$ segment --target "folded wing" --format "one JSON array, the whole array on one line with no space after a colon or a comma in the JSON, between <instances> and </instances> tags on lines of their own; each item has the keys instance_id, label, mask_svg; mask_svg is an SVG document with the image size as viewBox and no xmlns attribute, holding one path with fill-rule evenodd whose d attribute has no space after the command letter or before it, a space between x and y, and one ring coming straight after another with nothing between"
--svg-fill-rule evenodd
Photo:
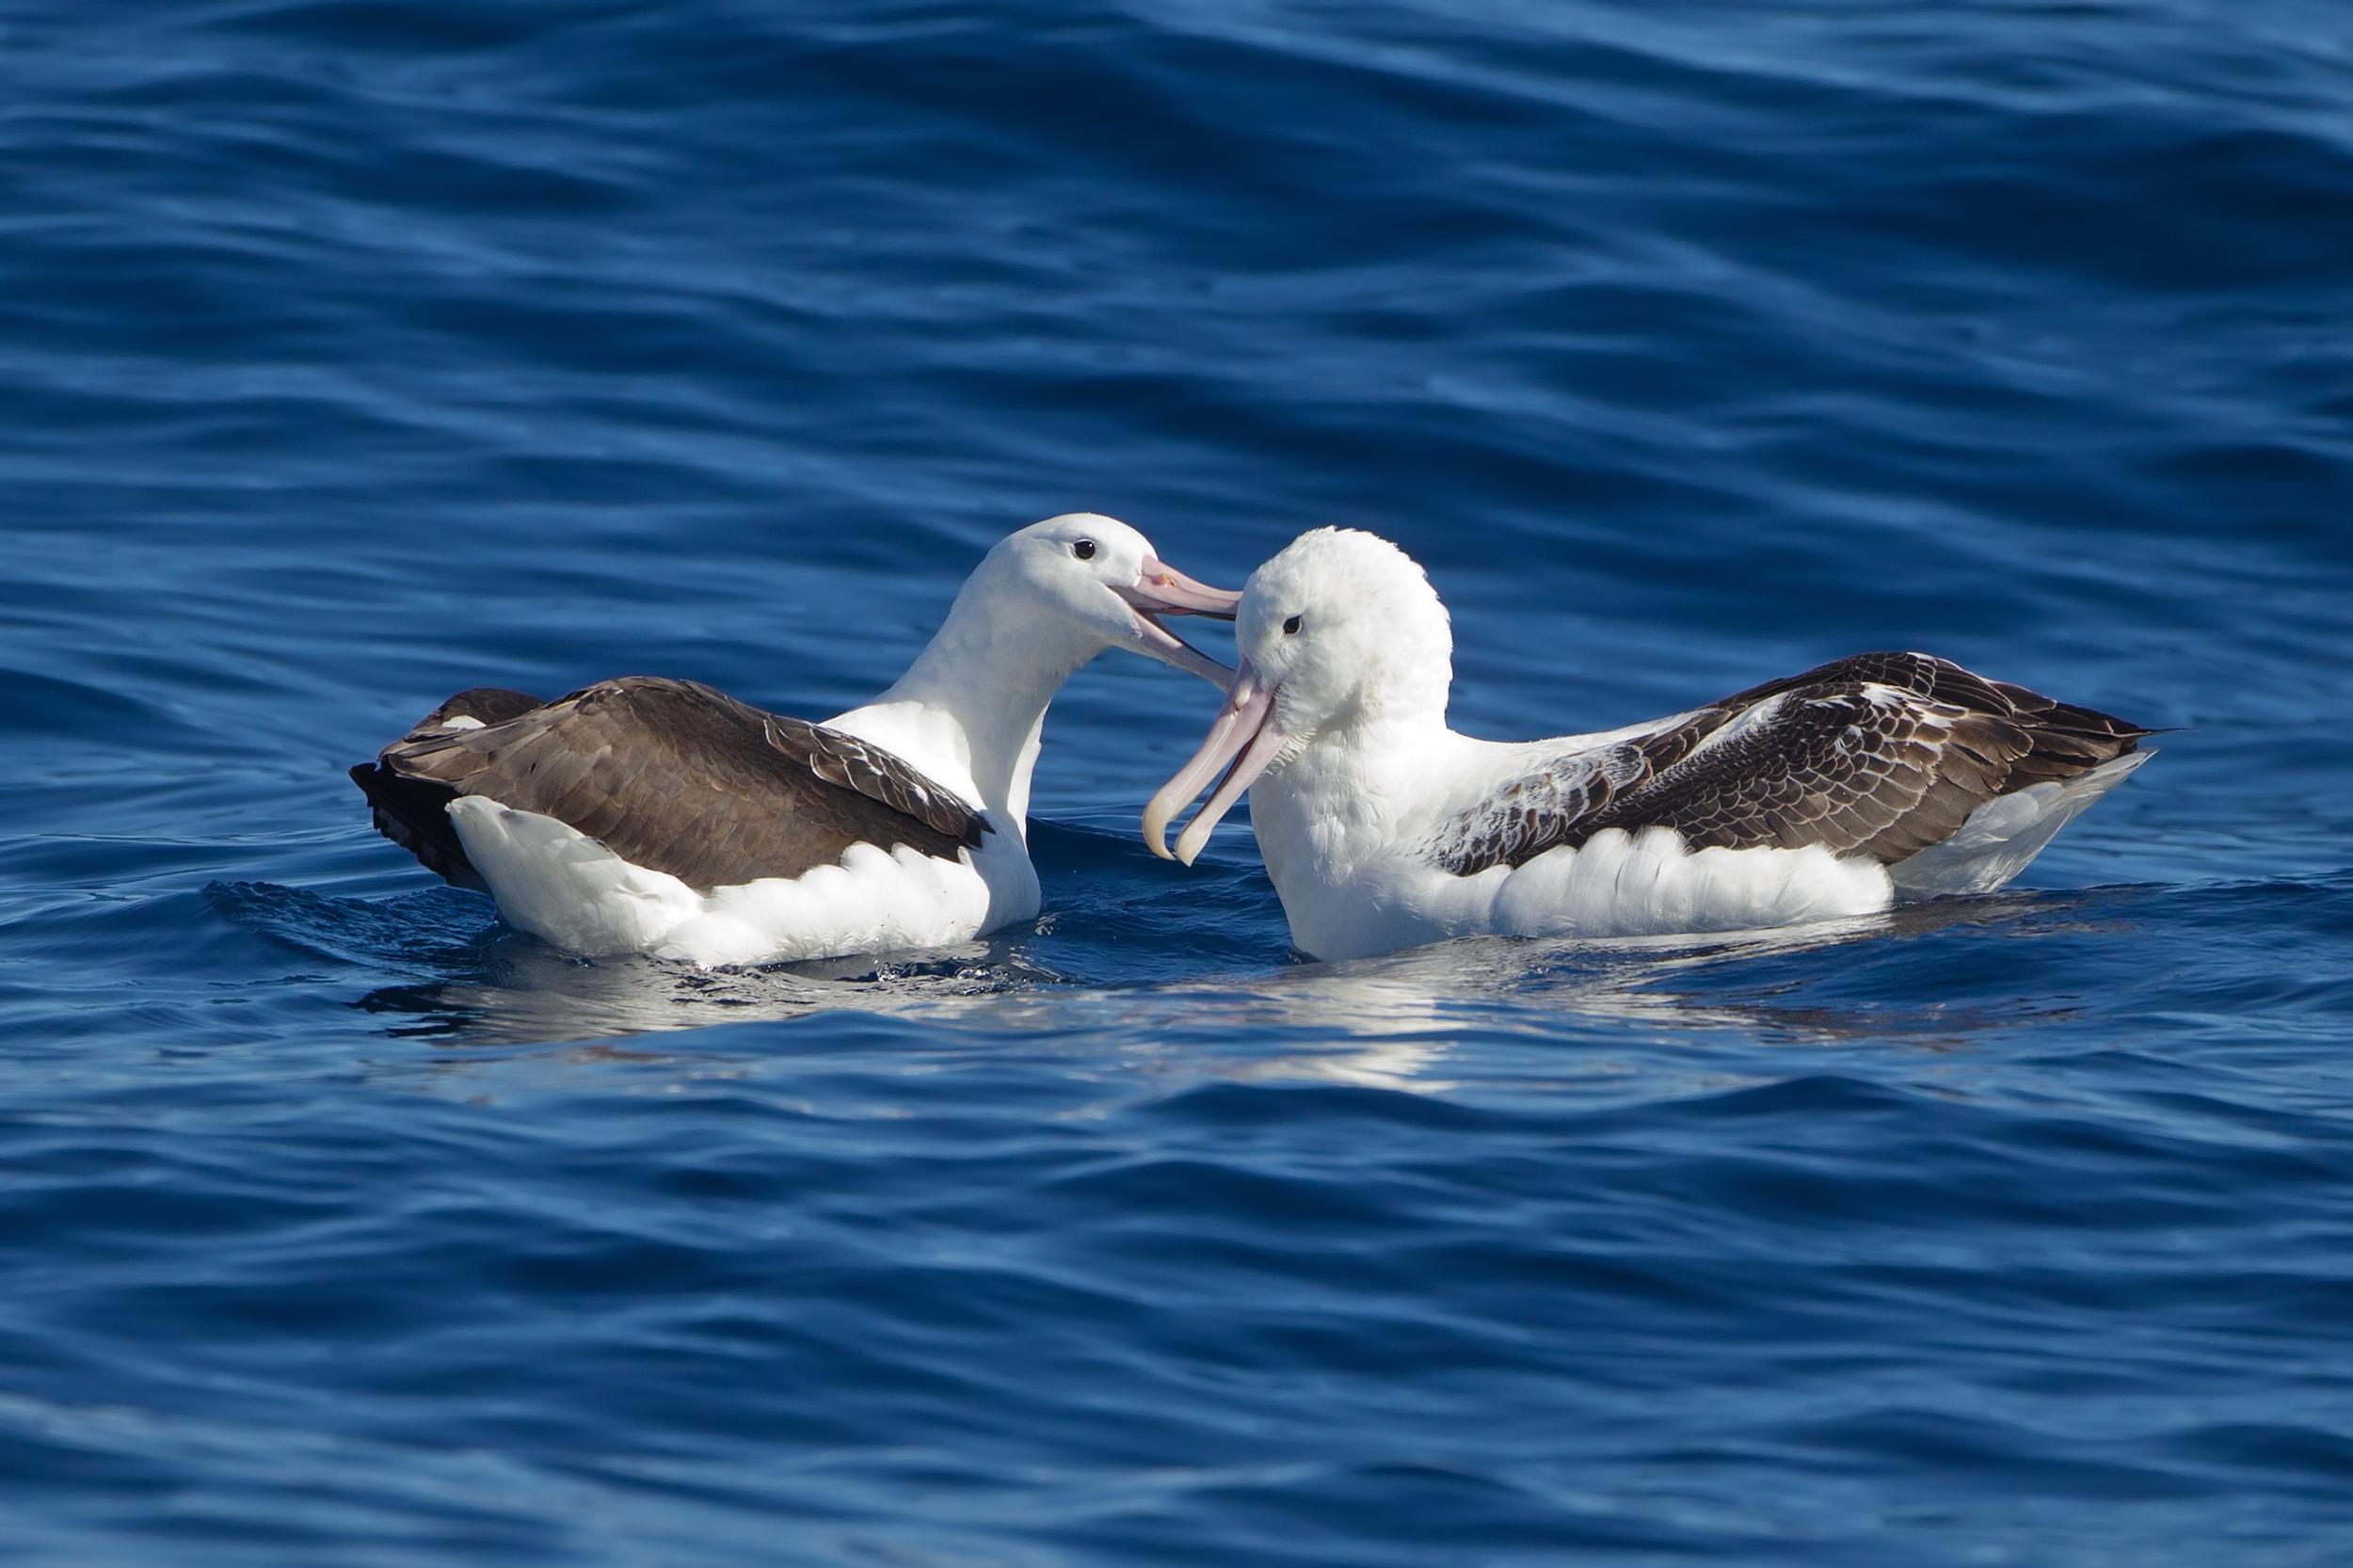
<instances>
[{"instance_id":1,"label":"folded wing","mask_svg":"<svg viewBox=\"0 0 2353 1568\"><path fill-rule=\"evenodd\" d=\"M2036 784L2067 779L2134 750L2146 728L1983 678L1947 661L1913 652L1857 655L1737 694L1612 745L1552 759L1448 824L1431 848L1437 864L1465 876L1498 864L1516 867L1556 846L1579 846L1606 828L1672 827L1693 848L1819 847L1895 864L1952 835L1986 801Z\"/></svg>"},{"instance_id":2,"label":"folded wing","mask_svg":"<svg viewBox=\"0 0 2353 1568\"><path fill-rule=\"evenodd\" d=\"M862 842L952 859L991 830L979 811L885 750L798 719L764 712L694 681L632 676L604 681L544 705L521 693L482 689L457 695L352 776L372 801L378 829L453 882L480 887L444 809L457 795L477 795L562 821L632 864L673 875L700 892L768 877L797 877Z\"/></svg>"}]
</instances>

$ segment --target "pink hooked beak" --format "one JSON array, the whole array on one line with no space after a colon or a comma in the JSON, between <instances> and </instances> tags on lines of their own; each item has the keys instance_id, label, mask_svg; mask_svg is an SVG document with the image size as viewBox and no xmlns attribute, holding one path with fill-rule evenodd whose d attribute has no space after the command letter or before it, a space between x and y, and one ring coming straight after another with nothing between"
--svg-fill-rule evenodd
<instances>
[{"instance_id":1,"label":"pink hooked beak","mask_svg":"<svg viewBox=\"0 0 2353 1568\"><path fill-rule=\"evenodd\" d=\"M1190 578L1150 556L1144 557L1135 585L1112 589L1132 609L1141 651L1226 689L1235 673L1171 633L1158 617L1161 616L1193 615L1231 621L1241 593L1213 588Z\"/></svg>"},{"instance_id":2,"label":"pink hooked beak","mask_svg":"<svg viewBox=\"0 0 2353 1568\"><path fill-rule=\"evenodd\" d=\"M1280 752L1289 738L1272 719L1276 688L1260 685L1256 671L1244 658L1205 743L1183 770L1151 798L1143 818L1145 843L1159 856L1192 865L1217 823ZM1180 835L1173 856L1165 844L1166 829L1174 817L1229 762L1231 766L1216 791Z\"/></svg>"}]
</instances>

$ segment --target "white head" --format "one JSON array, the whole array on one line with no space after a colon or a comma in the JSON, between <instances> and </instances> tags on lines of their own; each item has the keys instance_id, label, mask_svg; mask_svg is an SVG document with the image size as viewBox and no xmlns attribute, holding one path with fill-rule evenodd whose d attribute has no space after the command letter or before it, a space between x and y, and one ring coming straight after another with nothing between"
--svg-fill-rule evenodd
<instances>
[{"instance_id":1,"label":"white head","mask_svg":"<svg viewBox=\"0 0 2353 1568\"><path fill-rule=\"evenodd\" d=\"M1360 531L1322 528L1304 535L1251 575L1237 613L1240 670L1208 739L1188 767L1154 796L1144 815L1145 841L1165 857L1165 827L1176 813L1230 761L1233 769L1179 839L1174 856L1190 864L1221 817L1268 765L1319 742L1384 724L1443 726L1451 674L1449 615L1417 564L1390 542Z\"/></svg>"},{"instance_id":2,"label":"white head","mask_svg":"<svg viewBox=\"0 0 2353 1568\"><path fill-rule=\"evenodd\" d=\"M999 541L968 580L963 595L1017 596L1026 614L1005 629L1010 635L1032 637L1057 622L1071 633L1076 663L1106 648L1124 647L1200 676L1225 688L1232 673L1169 632L1160 616L1188 614L1231 619L1241 595L1207 586L1162 564L1143 534L1114 519L1092 513L1071 513L1026 527Z\"/></svg>"}]
</instances>

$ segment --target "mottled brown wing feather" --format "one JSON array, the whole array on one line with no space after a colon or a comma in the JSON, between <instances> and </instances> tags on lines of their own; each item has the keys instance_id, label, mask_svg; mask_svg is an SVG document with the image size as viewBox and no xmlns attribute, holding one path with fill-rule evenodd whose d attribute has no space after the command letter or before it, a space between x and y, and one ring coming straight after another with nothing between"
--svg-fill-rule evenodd
<instances>
[{"instance_id":1,"label":"mottled brown wing feather","mask_svg":"<svg viewBox=\"0 0 2353 1568\"><path fill-rule=\"evenodd\" d=\"M1555 847L1582 844L1593 830L1589 822L1611 807L1623 790L1637 788L1680 761L1731 716L1711 708L1665 722L1659 729L1595 751L1563 756L1553 764L1508 784L1484 808L1451 824L1433 850L1440 866L1466 876L1499 863L1516 867Z\"/></svg>"},{"instance_id":2,"label":"mottled brown wing feather","mask_svg":"<svg viewBox=\"0 0 2353 1568\"><path fill-rule=\"evenodd\" d=\"M1568 756L1506 788L1495 801L1451 824L1433 848L1438 863L1460 875L1525 861L1560 845L1578 846L1607 828L1673 827L1694 848L1819 847L1894 864L1951 835L1985 801L2035 784L2067 778L2134 749L2146 729L2006 683L1993 682L1947 661L1913 652L1858 655L1737 694L1641 736L1593 752Z\"/></svg>"},{"instance_id":3,"label":"mottled brown wing feather","mask_svg":"<svg viewBox=\"0 0 2353 1568\"><path fill-rule=\"evenodd\" d=\"M1580 825L1586 837L1612 826L1634 832L1655 824L1676 828L1691 848L1826 847L1834 854L1873 853L1883 860L1899 859L1958 829L1974 806L1998 793L2010 763L2031 747L2023 728L2011 722L1858 680L1799 687L1767 699L1772 712L1620 796Z\"/></svg>"},{"instance_id":4,"label":"mottled brown wing feather","mask_svg":"<svg viewBox=\"0 0 2353 1568\"><path fill-rule=\"evenodd\" d=\"M442 728L450 704L382 753L377 766L389 780L360 780L382 813L392 780L445 791L439 804L456 794L483 795L513 808L556 817L636 865L672 874L700 891L762 877L793 877L837 860L856 842L907 847L950 860L990 830L979 812L885 750L796 719L766 713L694 681L631 676L518 712L508 703L478 728ZM416 802L403 801L405 819L415 827Z\"/></svg>"}]
</instances>

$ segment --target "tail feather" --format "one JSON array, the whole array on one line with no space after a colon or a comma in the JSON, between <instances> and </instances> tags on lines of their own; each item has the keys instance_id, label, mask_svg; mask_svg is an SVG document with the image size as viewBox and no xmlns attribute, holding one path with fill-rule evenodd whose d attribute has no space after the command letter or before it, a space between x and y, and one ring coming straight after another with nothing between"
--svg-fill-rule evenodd
<instances>
[{"instance_id":1,"label":"tail feather","mask_svg":"<svg viewBox=\"0 0 2353 1568\"><path fill-rule=\"evenodd\" d=\"M403 776L379 763L365 763L351 767L348 774L371 802L375 828L385 838L412 853L421 864L453 885L487 892L489 888L468 859L445 808L457 792L447 785Z\"/></svg>"}]
</instances>

